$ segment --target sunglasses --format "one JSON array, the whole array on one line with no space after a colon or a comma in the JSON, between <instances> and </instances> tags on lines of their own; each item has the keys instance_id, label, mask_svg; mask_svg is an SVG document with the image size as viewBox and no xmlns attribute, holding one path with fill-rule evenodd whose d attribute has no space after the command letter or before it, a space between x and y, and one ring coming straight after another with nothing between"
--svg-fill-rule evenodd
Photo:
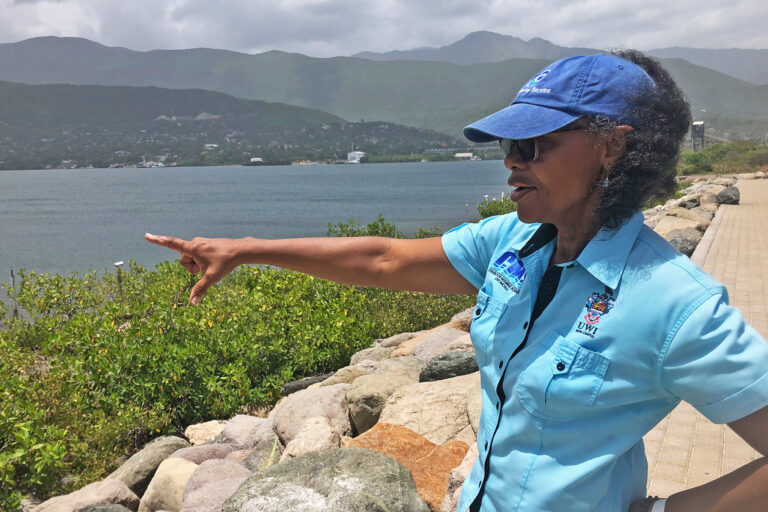
<instances>
[{"instance_id":1,"label":"sunglasses","mask_svg":"<svg viewBox=\"0 0 768 512\"><path fill-rule=\"evenodd\" d=\"M513 148L516 148L521 159L526 162L536 161L540 157L539 149L538 138L516 140L512 139L499 139L500 147L505 157L510 154ZM583 125L578 125L574 126L567 126L549 133L556 133L586 129L587 127Z\"/></svg>"}]
</instances>

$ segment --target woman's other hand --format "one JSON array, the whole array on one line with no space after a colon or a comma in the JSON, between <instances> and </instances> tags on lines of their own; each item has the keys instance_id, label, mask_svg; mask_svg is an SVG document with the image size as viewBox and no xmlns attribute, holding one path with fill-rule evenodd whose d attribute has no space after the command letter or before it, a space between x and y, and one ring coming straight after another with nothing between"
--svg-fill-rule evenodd
<instances>
[{"instance_id":1,"label":"woman's other hand","mask_svg":"<svg viewBox=\"0 0 768 512\"><path fill-rule=\"evenodd\" d=\"M193 274L202 273L201 277L192 289L189 300L193 305L198 305L202 297L210 287L230 273L241 263L239 259L240 249L240 241L231 239L221 238L212 239L196 237L189 241L169 236L160 236L147 233L144 238L150 242L176 251L180 253L179 261L186 270Z\"/></svg>"}]
</instances>

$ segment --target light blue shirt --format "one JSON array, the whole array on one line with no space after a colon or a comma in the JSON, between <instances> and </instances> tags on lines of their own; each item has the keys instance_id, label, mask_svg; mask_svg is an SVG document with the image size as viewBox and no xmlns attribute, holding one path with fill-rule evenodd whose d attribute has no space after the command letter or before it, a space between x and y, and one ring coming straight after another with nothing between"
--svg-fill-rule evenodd
<instances>
[{"instance_id":1,"label":"light blue shirt","mask_svg":"<svg viewBox=\"0 0 768 512\"><path fill-rule=\"evenodd\" d=\"M633 500L646 496L647 466L642 437L684 399L715 423L728 423L768 406L768 344L728 302L726 289L643 224L639 211L617 231L600 231L573 262L564 265L555 297L531 327L527 342L517 355L510 357L526 336L540 283L554 249L555 239L540 241L546 226L524 224L513 214L489 218L477 224L465 224L446 233L441 240L450 263L479 290L471 332L481 373L482 411L478 432L479 457L464 485L457 510L463 511L473 502L485 480L482 512L626 512Z\"/></svg>"}]
</instances>

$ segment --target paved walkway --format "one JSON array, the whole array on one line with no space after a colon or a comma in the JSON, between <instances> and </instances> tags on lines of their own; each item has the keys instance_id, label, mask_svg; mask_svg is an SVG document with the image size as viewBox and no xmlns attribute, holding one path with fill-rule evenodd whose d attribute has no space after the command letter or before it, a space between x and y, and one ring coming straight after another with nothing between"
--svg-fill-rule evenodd
<instances>
[{"instance_id":1,"label":"paved walkway","mask_svg":"<svg viewBox=\"0 0 768 512\"><path fill-rule=\"evenodd\" d=\"M692 257L693 261L727 287L731 304L740 309L745 319L768 340L768 259L768 180L742 180L737 184L741 194L740 205L720 207L713 222ZM709 482L761 456L726 426L713 424L688 404L682 403L644 438L649 465L649 494L665 497L673 493Z\"/></svg>"}]
</instances>

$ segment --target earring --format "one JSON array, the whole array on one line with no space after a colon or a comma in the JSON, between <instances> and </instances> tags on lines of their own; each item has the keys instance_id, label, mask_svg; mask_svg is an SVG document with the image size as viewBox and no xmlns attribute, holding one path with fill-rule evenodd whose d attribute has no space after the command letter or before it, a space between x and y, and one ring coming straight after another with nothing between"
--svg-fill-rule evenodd
<instances>
[{"instance_id":1,"label":"earring","mask_svg":"<svg viewBox=\"0 0 768 512\"><path fill-rule=\"evenodd\" d=\"M603 182L602 185L605 189L606 188L609 186L609 181L607 177L606 177Z\"/></svg>"}]
</instances>

